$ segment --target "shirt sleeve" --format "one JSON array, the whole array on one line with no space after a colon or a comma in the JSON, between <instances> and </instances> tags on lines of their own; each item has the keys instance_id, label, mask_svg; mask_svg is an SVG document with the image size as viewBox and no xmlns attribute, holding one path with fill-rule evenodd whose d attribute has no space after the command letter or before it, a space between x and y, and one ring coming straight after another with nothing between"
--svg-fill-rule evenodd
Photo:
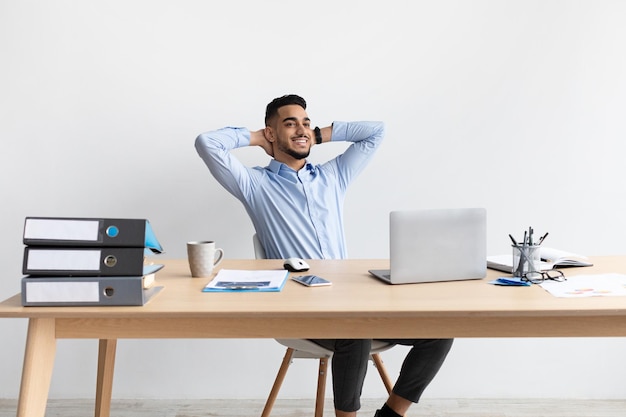
<instances>
[{"instance_id":1,"label":"shirt sleeve","mask_svg":"<svg viewBox=\"0 0 626 417\"><path fill-rule=\"evenodd\" d=\"M385 127L383 122L342 122L334 121L331 139L332 142L346 141L353 142L344 153L327 163L327 167L331 168L335 170L342 187L345 189L350 183L367 165L382 142L385 132Z\"/></svg>"},{"instance_id":2,"label":"shirt sleeve","mask_svg":"<svg viewBox=\"0 0 626 417\"><path fill-rule=\"evenodd\" d=\"M195 147L199 155L203 160L216 180L228 191L236 197L241 200L245 199L246 191L250 189L252 181L252 170L244 165L236 158L231 154L231 150L242 147L249 146L250 142L250 132L247 128L227 127L214 131L206 132L199 135L195 141Z\"/></svg>"}]
</instances>

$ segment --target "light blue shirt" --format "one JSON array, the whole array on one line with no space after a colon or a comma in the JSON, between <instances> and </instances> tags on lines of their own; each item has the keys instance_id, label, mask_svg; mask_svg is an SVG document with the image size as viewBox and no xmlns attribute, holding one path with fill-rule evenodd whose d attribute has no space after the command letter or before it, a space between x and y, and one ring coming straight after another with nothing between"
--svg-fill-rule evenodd
<instances>
[{"instance_id":1,"label":"light blue shirt","mask_svg":"<svg viewBox=\"0 0 626 417\"><path fill-rule=\"evenodd\" d=\"M196 140L195 147L213 175L222 186L242 202L253 224L268 259L285 259L291 257L307 259L341 259L347 257L344 230L343 209L345 194L349 184L365 167L382 141L384 134L384 124L380 122L333 122L331 141L348 141L353 142L344 153L325 163L316 165L307 162L301 170L297 171L273 159L267 167L246 167L230 153L231 149L250 146L250 133L248 129L229 127L199 135Z\"/></svg>"}]
</instances>

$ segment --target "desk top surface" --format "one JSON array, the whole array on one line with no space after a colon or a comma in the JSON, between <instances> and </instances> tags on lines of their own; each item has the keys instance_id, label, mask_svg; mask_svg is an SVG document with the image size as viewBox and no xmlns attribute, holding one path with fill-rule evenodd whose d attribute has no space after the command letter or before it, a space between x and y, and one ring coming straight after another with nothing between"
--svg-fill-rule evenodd
<instances>
[{"instance_id":1,"label":"desk top surface","mask_svg":"<svg viewBox=\"0 0 626 417\"><path fill-rule=\"evenodd\" d=\"M308 288L289 280L281 292L253 292L205 293L201 291L211 278L191 278L186 260L157 260L166 266L156 274L157 284L165 288L143 307L22 307L19 293L0 303L0 317L111 318L133 317L137 318L240 317L345 317L464 317L468 315L481 317L626 316L626 300L622 297L556 298L537 285L529 287L504 287L487 284L492 280L505 274L490 269L486 278L478 280L400 285L387 285L370 276L367 270L388 268L388 260L311 260L309 273L319 275L332 281L333 286ZM593 257L594 267L565 269L567 276L582 274L617 273L626 274L626 257ZM282 260L224 260L219 267L229 269L282 269Z\"/></svg>"}]
</instances>

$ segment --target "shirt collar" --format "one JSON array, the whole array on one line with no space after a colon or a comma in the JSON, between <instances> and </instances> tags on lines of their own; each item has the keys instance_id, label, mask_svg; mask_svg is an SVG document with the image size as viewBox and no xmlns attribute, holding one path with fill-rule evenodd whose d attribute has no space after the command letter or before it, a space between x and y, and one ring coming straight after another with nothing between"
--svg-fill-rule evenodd
<instances>
[{"instance_id":1,"label":"shirt collar","mask_svg":"<svg viewBox=\"0 0 626 417\"><path fill-rule=\"evenodd\" d=\"M280 170L281 168L281 166L285 166L287 169L286 165L274 159L272 159L269 164L268 169L273 172L277 174Z\"/></svg>"},{"instance_id":2,"label":"shirt collar","mask_svg":"<svg viewBox=\"0 0 626 417\"><path fill-rule=\"evenodd\" d=\"M279 174L281 170L288 170L288 172L295 172L294 170L285 164L274 159L272 159L269 164L267 168L271 171L277 174ZM307 162L305 162L305 167L304 165L303 169L307 169L309 171L314 171L314 167L311 163Z\"/></svg>"}]
</instances>

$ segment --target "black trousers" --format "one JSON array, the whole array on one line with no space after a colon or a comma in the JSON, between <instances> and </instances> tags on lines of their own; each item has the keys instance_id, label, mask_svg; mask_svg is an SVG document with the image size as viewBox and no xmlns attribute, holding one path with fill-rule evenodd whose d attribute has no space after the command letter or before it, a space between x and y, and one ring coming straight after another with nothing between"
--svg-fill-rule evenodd
<instances>
[{"instance_id":1,"label":"black trousers","mask_svg":"<svg viewBox=\"0 0 626 417\"><path fill-rule=\"evenodd\" d=\"M367 371L369 356L371 348L371 339L315 339L314 342L334 352L332 360L332 378L335 409L346 412L358 411L361 407L360 398L365 376ZM412 346L404 360L397 380L393 388L393 393L417 404L423 392L438 372L452 346L453 339L380 339L387 342L401 345Z\"/></svg>"}]
</instances>

